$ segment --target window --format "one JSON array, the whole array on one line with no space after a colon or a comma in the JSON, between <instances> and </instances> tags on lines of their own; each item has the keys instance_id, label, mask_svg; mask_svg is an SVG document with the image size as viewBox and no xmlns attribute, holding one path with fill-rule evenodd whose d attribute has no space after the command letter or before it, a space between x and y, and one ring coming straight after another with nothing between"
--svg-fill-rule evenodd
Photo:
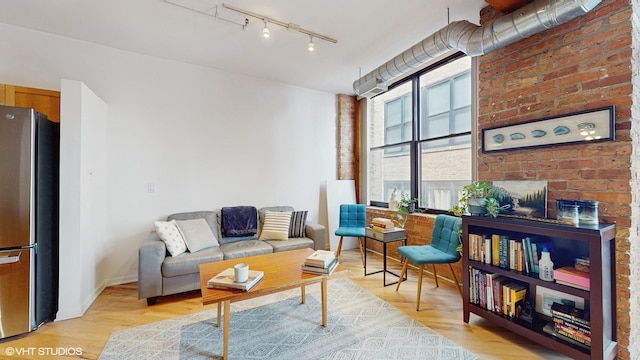
<instances>
[{"instance_id":1,"label":"window","mask_svg":"<svg viewBox=\"0 0 640 360\"><path fill-rule=\"evenodd\" d=\"M411 108L412 100L410 94L406 94L402 96L391 100L384 104L385 134L385 143L388 144L399 143L413 140L412 139L412 113ZM404 146L385 149L385 154L409 153L409 146Z\"/></svg>"},{"instance_id":2,"label":"window","mask_svg":"<svg viewBox=\"0 0 640 360\"><path fill-rule=\"evenodd\" d=\"M456 203L463 186L472 180L471 121L472 92L471 85L471 57L458 53L395 84L386 92L370 99L368 111L369 160L369 199L373 205L386 206L394 186L402 193L421 199L419 206L428 210L445 211Z\"/></svg>"}]
</instances>

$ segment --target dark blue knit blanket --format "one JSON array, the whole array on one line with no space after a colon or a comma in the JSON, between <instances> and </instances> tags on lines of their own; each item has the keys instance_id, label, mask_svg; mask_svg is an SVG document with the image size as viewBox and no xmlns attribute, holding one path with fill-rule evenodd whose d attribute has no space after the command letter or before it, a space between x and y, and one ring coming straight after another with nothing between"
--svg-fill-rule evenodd
<instances>
[{"instance_id":1,"label":"dark blue knit blanket","mask_svg":"<svg viewBox=\"0 0 640 360\"><path fill-rule=\"evenodd\" d=\"M257 209L252 206L237 206L233 207L224 207L221 209L222 221L223 236L228 237L251 236L257 234Z\"/></svg>"}]
</instances>

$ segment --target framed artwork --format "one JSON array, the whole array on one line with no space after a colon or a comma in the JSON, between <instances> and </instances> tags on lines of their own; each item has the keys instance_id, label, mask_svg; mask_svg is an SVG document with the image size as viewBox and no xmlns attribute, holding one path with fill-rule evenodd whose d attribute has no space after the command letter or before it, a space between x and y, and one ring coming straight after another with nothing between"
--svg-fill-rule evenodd
<instances>
[{"instance_id":1,"label":"framed artwork","mask_svg":"<svg viewBox=\"0 0 640 360\"><path fill-rule=\"evenodd\" d=\"M494 196L502 206L511 205L499 211L503 214L540 218L547 218L547 181L536 180L532 181L522 180L524 181L493 181L492 185L494 192Z\"/></svg>"},{"instance_id":2,"label":"framed artwork","mask_svg":"<svg viewBox=\"0 0 640 360\"><path fill-rule=\"evenodd\" d=\"M615 140L615 106L601 108L540 119L507 126L491 128L482 130L482 151L486 152L525 148L558 144L611 140Z\"/></svg>"}]
</instances>

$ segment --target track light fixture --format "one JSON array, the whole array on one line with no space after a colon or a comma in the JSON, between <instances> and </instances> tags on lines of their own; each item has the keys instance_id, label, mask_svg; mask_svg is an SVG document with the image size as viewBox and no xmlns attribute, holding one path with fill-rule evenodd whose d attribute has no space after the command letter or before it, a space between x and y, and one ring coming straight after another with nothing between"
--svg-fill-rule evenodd
<instances>
[{"instance_id":1,"label":"track light fixture","mask_svg":"<svg viewBox=\"0 0 640 360\"><path fill-rule=\"evenodd\" d=\"M332 38L303 28L297 24L284 22L262 15L228 5L223 3L222 6L223 8L261 20L265 23L262 32L263 37L268 38L270 37L270 30L268 27L268 23L269 23L283 27L288 30L296 31L310 36L310 40L307 47L309 51L314 51L315 46L313 42L313 38L319 39L333 43L337 43L337 40ZM225 18L221 16L218 11L218 5L214 5L214 7L203 10L186 5L182 0L164 0L165 2L205 15L213 17L220 20L240 26L245 31L249 25L249 18L244 18L242 23L238 23L238 21Z\"/></svg>"},{"instance_id":2,"label":"track light fixture","mask_svg":"<svg viewBox=\"0 0 640 360\"><path fill-rule=\"evenodd\" d=\"M234 7L223 3L222 6L226 9L240 13L263 21L265 25L262 31L263 36L266 38L270 35L267 23L274 24L286 28L287 30L291 30L299 32L307 35L311 38L308 44L308 51L314 51L315 46L313 42L313 38L319 39L333 43L337 43L337 40L324 35L319 34L301 27L297 24L284 22L274 19L252 12Z\"/></svg>"},{"instance_id":3,"label":"track light fixture","mask_svg":"<svg viewBox=\"0 0 640 360\"><path fill-rule=\"evenodd\" d=\"M312 52L314 51L314 47L313 38L314 37L310 36L310 40L308 44L308 49L311 53Z\"/></svg>"}]
</instances>

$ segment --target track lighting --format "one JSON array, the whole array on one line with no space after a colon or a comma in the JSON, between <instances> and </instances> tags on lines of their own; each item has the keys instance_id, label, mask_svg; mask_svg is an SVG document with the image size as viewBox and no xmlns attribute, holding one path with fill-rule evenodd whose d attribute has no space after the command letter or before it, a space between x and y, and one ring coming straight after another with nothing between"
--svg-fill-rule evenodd
<instances>
[{"instance_id":1,"label":"track lighting","mask_svg":"<svg viewBox=\"0 0 640 360\"><path fill-rule=\"evenodd\" d=\"M314 37L310 36L310 40L308 44L308 49L311 53L312 52L314 51L314 47L313 38Z\"/></svg>"},{"instance_id":2,"label":"track lighting","mask_svg":"<svg viewBox=\"0 0 640 360\"><path fill-rule=\"evenodd\" d=\"M303 28L299 25L294 23L281 21L262 15L249 11L237 8L224 3L221 4L223 9L225 9L248 16L244 18L242 22L223 17L219 14L219 5L214 5L215 13L211 13L212 8L205 10L203 10L183 4L181 0L164 0L165 2L205 15L210 16L223 21L234 24L245 30L249 27L249 17L255 18L264 21L264 26L262 33L264 38L270 38L270 30L268 27L268 23L282 27L293 32L298 32L309 36L310 40L307 47L310 52L314 51L315 46L313 42L313 38L319 39L333 43L337 43L337 40L332 38Z\"/></svg>"}]
</instances>

